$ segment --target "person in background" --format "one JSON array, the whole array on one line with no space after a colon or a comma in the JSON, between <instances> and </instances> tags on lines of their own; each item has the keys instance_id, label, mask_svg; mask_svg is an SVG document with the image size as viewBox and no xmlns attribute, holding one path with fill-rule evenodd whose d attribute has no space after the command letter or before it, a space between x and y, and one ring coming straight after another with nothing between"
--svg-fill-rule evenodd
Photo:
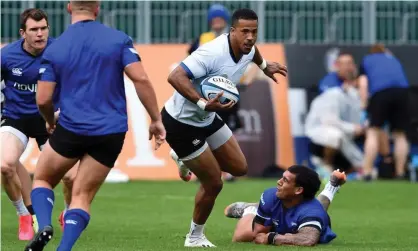
<instances>
[{"instance_id":1,"label":"person in background","mask_svg":"<svg viewBox=\"0 0 418 251\"><path fill-rule=\"evenodd\" d=\"M358 74L356 70L352 67L355 67L355 63L353 57L349 53L342 51L338 55L335 61L334 66L334 71L327 74L320 82L318 86L318 90L319 94L323 93L328 89L335 87L339 87L343 85L345 79L351 79ZM389 142L389 136L386 132L382 130L379 135L379 152L383 159L383 163L386 165L391 165L392 161ZM350 162L339 152L331 151L329 155L333 156L333 163L340 168L345 170L350 166ZM321 157L328 152L315 144L310 144L311 151L318 153ZM360 123L363 127L368 125L367 112L363 111L361 115L361 119ZM360 138L356 138L358 142L364 142L364 134ZM325 175L329 175L326 172Z\"/></svg>"},{"instance_id":2,"label":"person in background","mask_svg":"<svg viewBox=\"0 0 418 251\"><path fill-rule=\"evenodd\" d=\"M322 79L321 79L318 87L319 95L325 91L330 88L335 87L339 87L343 85L344 79L351 78L349 79L355 78L352 76L357 74L354 64L354 60L351 54L344 52L340 52L335 62L335 71L329 73Z\"/></svg>"},{"instance_id":3,"label":"person in background","mask_svg":"<svg viewBox=\"0 0 418 251\"><path fill-rule=\"evenodd\" d=\"M393 55L388 53L384 45L378 44L371 47L370 54L363 58L360 69L359 84L363 107L367 107L367 111L369 119L369 127L366 134L364 172L364 179L369 182L372 178L373 163L375 160L379 146L379 136L381 136L383 128L386 122L389 122L390 127L395 145L394 151L396 174L397 178L403 178L405 174L405 166L409 150L409 145L406 137L406 133L409 123L408 100L408 89L409 85L402 66L398 59Z\"/></svg>"},{"instance_id":4,"label":"person in background","mask_svg":"<svg viewBox=\"0 0 418 251\"><path fill-rule=\"evenodd\" d=\"M361 118L361 104L359 95L356 86L354 61L351 55L345 54L337 59L351 64L351 68L347 67L347 73L341 76L344 80L342 86L337 86L326 89L323 93L316 97L313 101L306 119L306 136L311 140L310 149L311 153L317 156L322 160L323 164L318 166L317 171L323 178L328 177L334 169L340 168L347 172L353 169L359 170L362 166L364 157L362 152L355 142L356 138L363 135L364 131L364 127L360 124ZM341 65L341 62L336 63Z\"/></svg>"},{"instance_id":5,"label":"person in background","mask_svg":"<svg viewBox=\"0 0 418 251\"><path fill-rule=\"evenodd\" d=\"M49 136L45 128L45 121L39 113L35 98L38 89L37 82L39 69L44 51L55 41L49 37L49 26L47 13L41 9L30 8L23 11L20 15L20 27L19 31L21 38L1 48L1 71L2 93L4 99L1 112L2 118L0 130L2 151L1 152L1 183L11 203L16 209L19 224L18 235L18 240L28 240L32 239L36 230L36 218L30 195L32 183L30 175L20 160L31 138L36 140L39 150L42 150Z\"/></svg>"},{"instance_id":6,"label":"person in background","mask_svg":"<svg viewBox=\"0 0 418 251\"><path fill-rule=\"evenodd\" d=\"M228 24L230 20L230 15L228 9L224 6L220 4L213 4L208 11L208 23L210 27L210 31L202 33L196 40L194 40L188 51L189 56L193 52L200 46L214 39L220 35L224 33L229 33L229 26Z\"/></svg>"},{"instance_id":7,"label":"person in background","mask_svg":"<svg viewBox=\"0 0 418 251\"><path fill-rule=\"evenodd\" d=\"M311 107L306 120L306 133L311 142L309 145L309 150L312 155L312 159L321 177L326 178L334 169L338 168L347 172L358 170L362 167L363 157L361 150L357 145L356 141L360 140L363 135L365 125L361 119L361 104L357 89L356 75L357 75L356 67L353 56L346 52L340 52L334 64L334 71L325 76L320 82L318 90L320 94L312 103Z\"/></svg>"}]
</instances>

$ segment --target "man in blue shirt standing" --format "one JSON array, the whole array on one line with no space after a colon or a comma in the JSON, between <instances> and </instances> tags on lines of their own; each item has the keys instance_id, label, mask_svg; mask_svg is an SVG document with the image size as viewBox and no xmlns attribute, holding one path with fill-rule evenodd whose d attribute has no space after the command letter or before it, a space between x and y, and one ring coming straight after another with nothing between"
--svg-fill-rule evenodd
<instances>
[{"instance_id":1,"label":"man in blue shirt standing","mask_svg":"<svg viewBox=\"0 0 418 251\"><path fill-rule=\"evenodd\" d=\"M45 118L50 138L38 161L31 195L34 209L37 214L40 230L24 249L28 251L41 251L53 236L51 217L54 201L54 188L66 172L80 159L78 172L73 184L71 204L64 217L64 232L57 251L70 251L90 220L90 204L115 162L123 147L125 135L128 129L127 108L124 84L124 72L133 81L138 96L151 118L150 138L155 137L156 149L165 141L165 130L162 124L154 89L145 72L138 53L133 46L132 39L124 33L106 26L96 21L99 11L99 1L70 1L66 7L71 16L71 25L44 53L43 62L39 71L40 75L36 100L41 114ZM57 123L54 118L52 96L56 86L60 88L60 116Z\"/></svg>"},{"instance_id":2,"label":"man in blue shirt standing","mask_svg":"<svg viewBox=\"0 0 418 251\"><path fill-rule=\"evenodd\" d=\"M388 52L383 45L376 45L371 48L371 53L364 57L360 69L359 85L361 94L363 101L363 106L367 108L369 120L369 128L366 133L364 168L365 181L372 179L372 175L373 165L378 151L379 143L379 137L383 132L383 128L386 122L389 123L395 143L394 158L397 178L403 178L405 171L405 166L409 150L409 146L406 135L409 125L408 81L402 66L398 59Z\"/></svg>"},{"instance_id":3,"label":"man in blue shirt standing","mask_svg":"<svg viewBox=\"0 0 418 251\"><path fill-rule=\"evenodd\" d=\"M352 82L356 77L357 72L353 56L351 54L344 52L340 52L335 62L335 71L329 73L320 81L318 89L319 93L322 93L328 89L335 87L341 87L345 81Z\"/></svg>"},{"instance_id":4,"label":"man in blue shirt standing","mask_svg":"<svg viewBox=\"0 0 418 251\"><path fill-rule=\"evenodd\" d=\"M283 245L311 246L328 243L336 238L336 234L331 230L331 222L327 210L335 194L346 181L346 177L344 173L337 170L332 173L330 180L316 200L315 195L319 189L321 183L317 173L314 170L304 166L295 165L290 167L284 173L282 178L278 180L277 187L266 189L261 196L260 203L253 203L237 202L230 205L225 209L225 216L232 218L240 218L235 230L233 237L233 241L238 242L254 242L258 244Z\"/></svg>"},{"instance_id":5,"label":"man in blue shirt standing","mask_svg":"<svg viewBox=\"0 0 418 251\"><path fill-rule=\"evenodd\" d=\"M1 153L1 165L2 183L7 195L14 205L19 216L19 228L18 239L23 240L30 240L35 235L32 226L32 213L34 222L36 222L30 199L31 179L26 169L19 160L25 150L30 137L36 139L39 148L42 149L49 136L45 128L45 122L39 112L35 101L37 86L38 73L44 51L51 43L52 39L48 38L49 30L47 14L43 10L31 8L24 11L20 16L20 33L22 38L8 45L1 49L1 80L5 82L2 90L5 100L2 107L1 142L3 149Z\"/></svg>"}]
</instances>

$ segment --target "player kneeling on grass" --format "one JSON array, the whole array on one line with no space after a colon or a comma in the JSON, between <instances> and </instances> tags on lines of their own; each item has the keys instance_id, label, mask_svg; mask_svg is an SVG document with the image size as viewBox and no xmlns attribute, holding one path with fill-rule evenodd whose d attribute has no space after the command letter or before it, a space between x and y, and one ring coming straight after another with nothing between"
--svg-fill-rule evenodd
<instances>
[{"instance_id":1,"label":"player kneeling on grass","mask_svg":"<svg viewBox=\"0 0 418 251\"><path fill-rule=\"evenodd\" d=\"M327 210L335 194L346 181L346 177L344 173L337 170L332 173L330 180L317 198L314 197L320 187L321 182L316 172L308 167L296 165L290 167L277 182L277 188L270 188L264 191L258 204L256 203L237 202L230 205L225 209L225 216L232 218L240 218L235 230L233 237L234 242L254 242L258 244L283 245L313 246L319 243L328 243L334 239L336 235L331 229L331 222Z\"/></svg>"}]
</instances>

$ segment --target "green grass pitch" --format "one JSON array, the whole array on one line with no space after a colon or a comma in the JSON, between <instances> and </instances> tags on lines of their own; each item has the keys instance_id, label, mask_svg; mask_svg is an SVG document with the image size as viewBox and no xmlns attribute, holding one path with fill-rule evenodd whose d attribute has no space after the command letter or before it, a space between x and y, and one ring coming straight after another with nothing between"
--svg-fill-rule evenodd
<instances>
[{"instance_id":1,"label":"green grass pitch","mask_svg":"<svg viewBox=\"0 0 418 251\"><path fill-rule=\"evenodd\" d=\"M137 181L125 184L105 184L97 195L93 204L90 224L73 250L92 251L183 250L184 237L189 230L197 183ZM345 185L335 197L329 211L331 217L333 229L338 236L331 244L315 246L313 250L385 250L389 251L402 250L418 250L418 185L405 182L381 182L369 183L353 182ZM206 236L221 250L306 250L306 248L261 246L250 244L237 244L231 243L232 232L237 221L223 217L223 208L233 201L258 201L263 190L275 185L276 180L240 180L234 183L225 184L224 188L206 225ZM16 251L23 250L25 243L17 240L17 215L3 190L1 198L1 251ZM53 218L55 236L44 251L56 251L61 235L57 218L64 205L61 186L54 191L56 197Z\"/></svg>"}]
</instances>

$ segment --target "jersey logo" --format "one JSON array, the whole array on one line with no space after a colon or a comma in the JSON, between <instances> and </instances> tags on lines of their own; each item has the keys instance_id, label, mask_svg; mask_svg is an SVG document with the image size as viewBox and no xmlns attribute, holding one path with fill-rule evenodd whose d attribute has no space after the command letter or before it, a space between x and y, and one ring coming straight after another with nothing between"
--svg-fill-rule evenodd
<instances>
[{"instance_id":1,"label":"jersey logo","mask_svg":"<svg viewBox=\"0 0 418 251\"><path fill-rule=\"evenodd\" d=\"M23 72L22 73L22 68L13 68L12 70L12 74L16 76L22 76Z\"/></svg>"},{"instance_id":2,"label":"jersey logo","mask_svg":"<svg viewBox=\"0 0 418 251\"><path fill-rule=\"evenodd\" d=\"M28 91L34 93L36 93L37 89L37 84L22 84L15 82L13 86L17 89L21 91Z\"/></svg>"},{"instance_id":3,"label":"jersey logo","mask_svg":"<svg viewBox=\"0 0 418 251\"><path fill-rule=\"evenodd\" d=\"M65 223L68 224L77 225L78 222L74 220L66 220Z\"/></svg>"},{"instance_id":4,"label":"jersey logo","mask_svg":"<svg viewBox=\"0 0 418 251\"><path fill-rule=\"evenodd\" d=\"M39 74L43 74L46 70L46 68L40 68L39 70Z\"/></svg>"},{"instance_id":5,"label":"jersey logo","mask_svg":"<svg viewBox=\"0 0 418 251\"><path fill-rule=\"evenodd\" d=\"M47 197L47 201L51 203L52 206L54 206L54 201L49 197Z\"/></svg>"},{"instance_id":6,"label":"jersey logo","mask_svg":"<svg viewBox=\"0 0 418 251\"><path fill-rule=\"evenodd\" d=\"M196 139L192 141L192 143L194 146L198 145L201 141L198 139Z\"/></svg>"},{"instance_id":7,"label":"jersey logo","mask_svg":"<svg viewBox=\"0 0 418 251\"><path fill-rule=\"evenodd\" d=\"M263 192L260 199L262 204L265 205L265 202L263 197L264 195L264 194Z\"/></svg>"},{"instance_id":8,"label":"jersey logo","mask_svg":"<svg viewBox=\"0 0 418 251\"><path fill-rule=\"evenodd\" d=\"M137 54L138 56L138 52L133 48L129 48L129 49L133 54Z\"/></svg>"}]
</instances>

